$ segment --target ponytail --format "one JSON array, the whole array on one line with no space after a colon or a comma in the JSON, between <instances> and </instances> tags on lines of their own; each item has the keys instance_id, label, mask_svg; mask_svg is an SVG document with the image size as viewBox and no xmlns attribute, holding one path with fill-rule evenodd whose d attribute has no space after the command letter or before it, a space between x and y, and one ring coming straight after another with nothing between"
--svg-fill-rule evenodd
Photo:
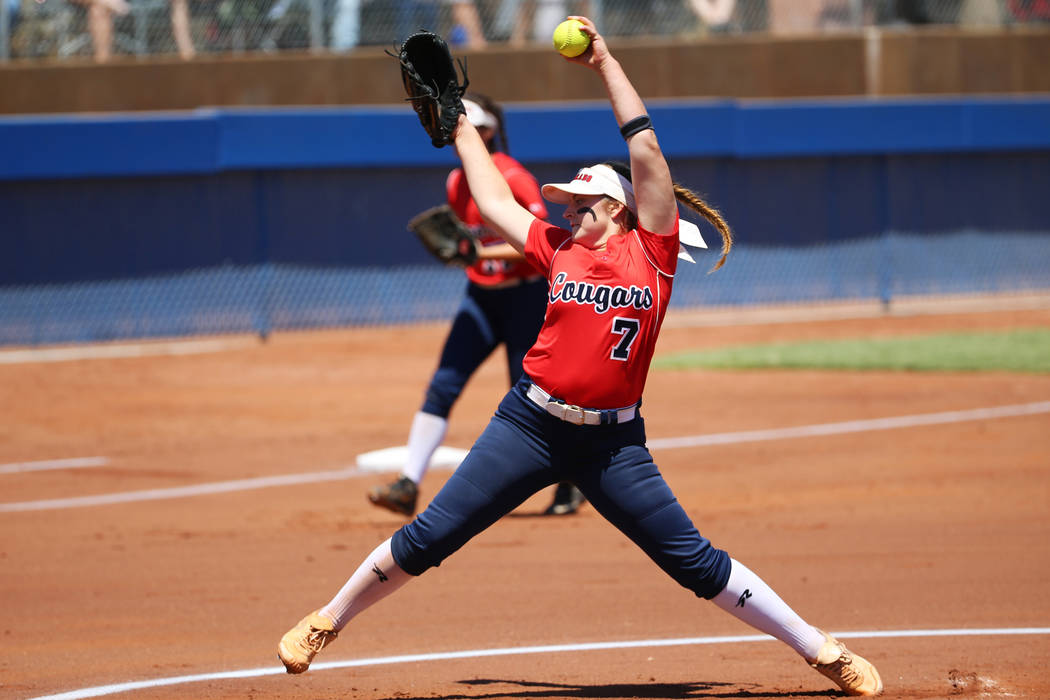
<instances>
[{"instance_id":1,"label":"ponytail","mask_svg":"<svg viewBox=\"0 0 1050 700\"><path fill-rule=\"evenodd\" d=\"M720 233L722 240L721 256L709 273L717 270L723 266L732 247L733 241L732 232L728 224L718 210L708 204L695 193L680 184L672 182L675 199L698 213L710 223ZM630 181L631 177L630 167L624 163L616 161L606 161L605 164ZM637 218L634 212L627 211L627 217L628 228L635 228L637 224Z\"/></svg>"},{"instance_id":2,"label":"ponytail","mask_svg":"<svg viewBox=\"0 0 1050 700\"><path fill-rule=\"evenodd\" d=\"M719 211L708 204L692 191L677 183L673 183L675 199L698 213L711 223L720 234L722 239L722 245L721 256L709 273L717 270L723 266L730 251L733 242L731 229Z\"/></svg>"}]
</instances>

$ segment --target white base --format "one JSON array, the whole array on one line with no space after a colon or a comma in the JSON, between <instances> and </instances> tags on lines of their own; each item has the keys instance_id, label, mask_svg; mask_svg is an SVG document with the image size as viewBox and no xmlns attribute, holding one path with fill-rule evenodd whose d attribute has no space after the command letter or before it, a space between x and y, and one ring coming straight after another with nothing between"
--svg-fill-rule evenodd
<instances>
[{"instance_id":1,"label":"white base","mask_svg":"<svg viewBox=\"0 0 1050 700\"><path fill-rule=\"evenodd\" d=\"M398 446L359 454L356 459L356 468L369 472L395 472L400 470L406 461L407 453L407 446ZM430 461L428 469L455 469L460 464L467 454L468 450L444 446L440 446L433 455Z\"/></svg>"}]
</instances>

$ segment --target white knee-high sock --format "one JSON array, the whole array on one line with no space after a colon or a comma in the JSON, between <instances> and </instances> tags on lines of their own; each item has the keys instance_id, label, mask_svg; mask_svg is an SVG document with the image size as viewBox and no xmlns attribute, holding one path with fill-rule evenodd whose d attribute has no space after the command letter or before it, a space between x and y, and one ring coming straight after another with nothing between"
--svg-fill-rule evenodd
<instances>
[{"instance_id":1,"label":"white knee-high sock","mask_svg":"<svg viewBox=\"0 0 1050 700\"><path fill-rule=\"evenodd\" d=\"M822 634L798 615L755 573L735 560L731 560L732 566L730 577L725 589L711 600L715 604L744 622L786 643L809 662L815 659L825 640Z\"/></svg>"},{"instance_id":2,"label":"white knee-high sock","mask_svg":"<svg viewBox=\"0 0 1050 700\"><path fill-rule=\"evenodd\" d=\"M447 433L448 421L444 418L421 411L416 413L408 437L406 462L402 470L403 475L407 477L417 484L421 482L428 468L430 460L436 450L442 443Z\"/></svg>"},{"instance_id":3,"label":"white knee-high sock","mask_svg":"<svg viewBox=\"0 0 1050 700\"><path fill-rule=\"evenodd\" d=\"M397 590L413 577L401 569L394 561L391 551L391 540L387 539L366 558L333 599L318 612L333 621L336 631L340 630L355 616L376 602Z\"/></svg>"}]
</instances>

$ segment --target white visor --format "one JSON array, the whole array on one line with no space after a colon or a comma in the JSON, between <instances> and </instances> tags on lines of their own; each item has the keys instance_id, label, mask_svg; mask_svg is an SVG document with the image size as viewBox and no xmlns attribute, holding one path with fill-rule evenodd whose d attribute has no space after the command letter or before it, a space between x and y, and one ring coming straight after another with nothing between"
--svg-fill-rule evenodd
<instances>
[{"instance_id":1,"label":"white visor","mask_svg":"<svg viewBox=\"0 0 1050 700\"><path fill-rule=\"evenodd\" d=\"M634 191L631 182L610 167L602 164L581 168L570 183L550 183L542 185L541 192L543 197L552 202L560 204L568 204L572 195L600 195L607 196L626 205L631 211L637 213L635 203ZM679 222L679 235L680 247L678 257L689 262L696 263L686 247L707 248L699 229L696 225L680 217Z\"/></svg>"},{"instance_id":2,"label":"white visor","mask_svg":"<svg viewBox=\"0 0 1050 700\"><path fill-rule=\"evenodd\" d=\"M494 115L486 110L477 103L468 99L463 99L462 101L468 121L477 128L487 127L493 129L497 128L498 123Z\"/></svg>"},{"instance_id":3,"label":"white visor","mask_svg":"<svg viewBox=\"0 0 1050 700\"><path fill-rule=\"evenodd\" d=\"M633 187L630 182L610 167L602 164L581 168L570 183L550 183L542 186L541 191L543 197L554 203L567 204L573 195L601 195L608 196L624 204L632 211L636 211Z\"/></svg>"}]
</instances>

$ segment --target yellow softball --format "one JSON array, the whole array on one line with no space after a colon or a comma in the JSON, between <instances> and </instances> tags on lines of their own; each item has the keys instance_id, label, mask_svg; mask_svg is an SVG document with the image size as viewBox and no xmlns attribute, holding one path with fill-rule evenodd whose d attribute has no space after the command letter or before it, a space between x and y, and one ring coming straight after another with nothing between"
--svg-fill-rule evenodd
<instances>
[{"instance_id":1,"label":"yellow softball","mask_svg":"<svg viewBox=\"0 0 1050 700\"><path fill-rule=\"evenodd\" d=\"M558 24L553 33L553 45L560 54L567 57L577 57L586 51L590 44L590 37L581 30L582 24L579 20L569 19Z\"/></svg>"}]
</instances>

